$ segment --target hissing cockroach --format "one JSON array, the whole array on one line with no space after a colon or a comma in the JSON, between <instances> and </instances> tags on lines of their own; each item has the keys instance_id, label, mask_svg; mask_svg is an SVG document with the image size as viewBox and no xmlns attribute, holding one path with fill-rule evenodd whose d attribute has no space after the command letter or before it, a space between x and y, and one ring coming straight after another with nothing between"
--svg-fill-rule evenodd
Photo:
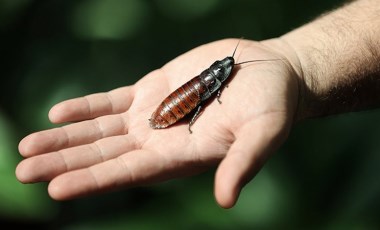
<instances>
[{"instance_id":1,"label":"hissing cockroach","mask_svg":"<svg viewBox=\"0 0 380 230\"><path fill-rule=\"evenodd\" d=\"M150 126L154 129L160 129L165 128L175 123L195 109L196 110L189 124L188 131L192 134L191 127L199 116L202 107L202 103L212 96L216 92L218 102L221 103L220 99L222 83L229 77L233 69L234 65L242 64L250 62L269 61L279 59L263 60L255 60L247 61L235 64L234 55L239 44L238 43L232 55L227 57L222 60L215 61L209 68L205 70L199 75L195 77L177 89L168 96L163 101L153 113L150 119Z\"/></svg>"}]
</instances>

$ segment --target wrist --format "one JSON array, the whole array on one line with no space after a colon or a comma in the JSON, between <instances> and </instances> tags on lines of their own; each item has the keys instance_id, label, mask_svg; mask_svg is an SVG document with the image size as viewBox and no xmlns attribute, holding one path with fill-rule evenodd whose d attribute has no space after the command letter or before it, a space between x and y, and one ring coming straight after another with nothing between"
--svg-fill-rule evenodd
<instances>
[{"instance_id":1,"label":"wrist","mask_svg":"<svg viewBox=\"0 0 380 230\"><path fill-rule=\"evenodd\" d=\"M301 80L300 102L298 114L298 120L346 112L357 111L380 106L380 83L379 79L380 71L380 49L379 45L380 23L377 13L379 9L377 0L359 0L323 16L314 21L286 34L280 38L287 47L291 47L294 55L293 62L299 63L298 75Z\"/></svg>"},{"instance_id":2,"label":"wrist","mask_svg":"<svg viewBox=\"0 0 380 230\"><path fill-rule=\"evenodd\" d=\"M280 55L283 61L287 67L287 71L292 78L297 82L297 104L296 108L294 112L294 122L300 121L308 116L304 112L307 111L307 105L309 100L308 97L308 85L311 84L307 82L311 79L306 78L303 69L303 64L300 59L294 47L281 37L277 38L261 41L262 44L268 47Z\"/></svg>"}]
</instances>

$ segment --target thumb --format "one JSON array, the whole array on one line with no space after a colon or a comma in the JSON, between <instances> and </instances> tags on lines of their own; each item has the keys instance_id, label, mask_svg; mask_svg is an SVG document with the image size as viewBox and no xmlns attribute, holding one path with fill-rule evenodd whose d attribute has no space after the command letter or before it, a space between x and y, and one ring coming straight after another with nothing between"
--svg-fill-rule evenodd
<instances>
[{"instance_id":1,"label":"thumb","mask_svg":"<svg viewBox=\"0 0 380 230\"><path fill-rule=\"evenodd\" d=\"M230 208L234 206L237 200L243 186L253 178L261 168L269 156L280 144L286 135L281 135L283 128L279 128L282 126L275 126L279 123L262 122L262 120L257 120L250 124L246 125L237 133L235 142L232 145L226 156L218 167L215 178L215 186L214 191L216 200L221 207L226 208Z\"/></svg>"}]
</instances>

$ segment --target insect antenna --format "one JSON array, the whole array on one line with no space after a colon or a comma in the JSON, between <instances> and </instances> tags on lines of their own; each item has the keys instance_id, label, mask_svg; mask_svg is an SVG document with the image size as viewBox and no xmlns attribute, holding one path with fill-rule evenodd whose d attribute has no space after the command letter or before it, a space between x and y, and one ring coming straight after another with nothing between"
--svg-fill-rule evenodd
<instances>
[{"instance_id":1,"label":"insect antenna","mask_svg":"<svg viewBox=\"0 0 380 230\"><path fill-rule=\"evenodd\" d=\"M242 37L241 37L238 42L233 52L232 56L233 58L235 53L237 49L237 46L238 48L240 41L244 38Z\"/></svg>"},{"instance_id":2,"label":"insect antenna","mask_svg":"<svg viewBox=\"0 0 380 230\"><path fill-rule=\"evenodd\" d=\"M238 65L247 63L256 62L262 62L269 61L273 61L282 60L280 59L261 59L263 60L259 59L261 60L254 60L244 61L239 63L235 63L234 65Z\"/></svg>"},{"instance_id":3,"label":"insect antenna","mask_svg":"<svg viewBox=\"0 0 380 230\"><path fill-rule=\"evenodd\" d=\"M281 59L266 59L261 60L254 60L244 61L239 63L235 63L234 65L238 65L247 63L256 62L272 61L281 60ZM233 52L232 57L234 57L234 55L242 39L244 39L244 37L241 37L238 41L238 42Z\"/></svg>"}]
</instances>

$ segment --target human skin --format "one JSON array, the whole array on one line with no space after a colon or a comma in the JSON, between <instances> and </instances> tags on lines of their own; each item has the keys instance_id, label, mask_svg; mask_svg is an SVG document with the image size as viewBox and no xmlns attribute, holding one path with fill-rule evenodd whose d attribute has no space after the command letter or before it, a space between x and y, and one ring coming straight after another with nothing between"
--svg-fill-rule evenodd
<instances>
[{"instance_id":1,"label":"human skin","mask_svg":"<svg viewBox=\"0 0 380 230\"><path fill-rule=\"evenodd\" d=\"M188 132L188 119L164 129L155 130L149 127L148 118L166 96L187 81L197 75L215 61L230 56L239 39L225 39L200 46L176 58L161 68L148 74L135 84L108 92L95 94L62 102L54 106L49 113L49 118L52 123L76 122L57 128L33 133L24 138L19 145L19 151L25 159L17 165L16 176L23 183L49 181L48 192L53 199L65 200L112 190L150 184L174 178L192 175L217 166L215 178L215 198L221 207L230 208L235 204L242 188L258 172L265 162L284 142L294 124L308 118L378 107L380 102L379 64L380 6L376 0L359 0L346 5L278 38L262 41L242 40L235 55L238 61L270 59L280 59L276 61L245 64L235 68L227 87L223 90L220 104L215 100L210 100L203 112L192 127L193 135Z\"/></svg>"}]
</instances>

